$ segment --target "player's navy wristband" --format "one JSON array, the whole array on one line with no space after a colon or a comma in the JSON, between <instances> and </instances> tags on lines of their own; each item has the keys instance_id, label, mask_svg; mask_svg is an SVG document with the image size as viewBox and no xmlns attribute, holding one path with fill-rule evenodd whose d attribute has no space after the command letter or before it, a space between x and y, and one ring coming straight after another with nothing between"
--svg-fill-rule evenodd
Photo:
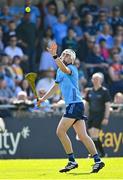
<instances>
[{"instance_id":1,"label":"player's navy wristband","mask_svg":"<svg viewBox=\"0 0 123 180\"><path fill-rule=\"evenodd\" d=\"M55 55L53 57L54 59L58 59L56 58L59 56Z\"/></svg>"}]
</instances>

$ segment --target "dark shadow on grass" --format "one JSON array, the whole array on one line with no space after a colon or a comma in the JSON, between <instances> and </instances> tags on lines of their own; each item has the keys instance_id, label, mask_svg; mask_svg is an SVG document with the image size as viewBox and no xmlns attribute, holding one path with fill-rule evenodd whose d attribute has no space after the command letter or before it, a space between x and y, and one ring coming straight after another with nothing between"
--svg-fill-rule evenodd
<instances>
[{"instance_id":1,"label":"dark shadow on grass","mask_svg":"<svg viewBox=\"0 0 123 180\"><path fill-rule=\"evenodd\" d=\"M93 173L90 172L85 172L81 173L70 173L68 174L76 176L79 175L89 175Z\"/></svg>"}]
</instances>

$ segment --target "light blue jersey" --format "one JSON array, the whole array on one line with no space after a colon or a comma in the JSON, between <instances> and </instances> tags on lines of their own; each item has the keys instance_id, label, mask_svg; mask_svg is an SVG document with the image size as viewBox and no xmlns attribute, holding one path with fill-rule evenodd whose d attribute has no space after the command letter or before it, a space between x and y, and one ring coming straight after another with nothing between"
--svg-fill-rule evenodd
<instances>
[{"instance_id":1,"label":"light blue jersey","mask_svg":"<svg viewBox=\"0 0 123 180\"><path fill-rule=\"evenodd\" d=\"M56 81L54 82L58 83L66 105L73 103L82 102L82 97L79 90L78 81L78 71L76 67L77 66L75 66L71 64L70 65L66 66L70 69L72 73L70 75L63 72L59 69L57 70Z\"/></svg>"}]
</instances>

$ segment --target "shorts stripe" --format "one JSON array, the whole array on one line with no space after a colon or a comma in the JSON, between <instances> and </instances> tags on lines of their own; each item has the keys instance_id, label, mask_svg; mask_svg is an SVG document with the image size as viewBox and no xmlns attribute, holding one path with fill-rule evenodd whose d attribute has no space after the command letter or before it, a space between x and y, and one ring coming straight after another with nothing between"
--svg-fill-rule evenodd
<instances>
[{"instance_id":1,"label":"shorts stripe","mask_svg":"<svg viewBox=\"0 0 123 180\"><path fill-rule=\"evenodd\" d=\"M70 108L68 112L70 114L72 114L75 106L75 104L71 104Z\"/></svg>"}]
</instances>

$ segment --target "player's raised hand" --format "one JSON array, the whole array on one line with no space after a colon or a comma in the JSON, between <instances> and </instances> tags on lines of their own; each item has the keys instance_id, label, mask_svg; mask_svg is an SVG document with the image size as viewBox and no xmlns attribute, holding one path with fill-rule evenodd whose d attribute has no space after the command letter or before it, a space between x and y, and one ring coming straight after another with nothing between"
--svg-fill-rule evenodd
<instances>
[{"instance_id":1,"label":"player's raised hand","mask_svg":"<svg viewBox=\"0 0 123 180\"><path fill-rule=\"evenodd\" d=\"M52 54L52 56L58 55L57 54L57 45L54 41L53 44L52 42L49 48L46 49Z\"/></svg>"}]
</instances>

